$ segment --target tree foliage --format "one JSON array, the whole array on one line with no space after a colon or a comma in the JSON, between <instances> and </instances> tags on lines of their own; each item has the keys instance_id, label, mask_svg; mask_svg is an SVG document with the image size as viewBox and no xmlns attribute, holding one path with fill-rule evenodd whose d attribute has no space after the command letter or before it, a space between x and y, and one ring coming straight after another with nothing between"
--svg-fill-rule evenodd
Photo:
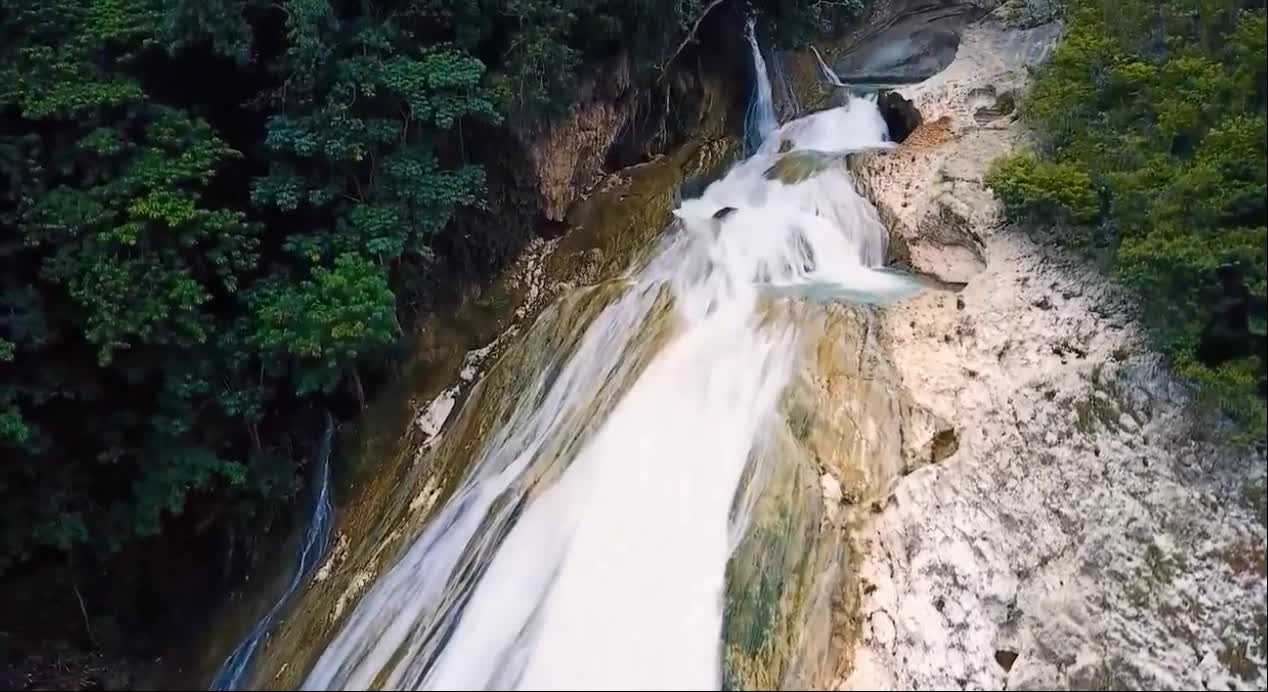
<instances>
[{"instance_id":1,"label":"tree foliage","mask_svg":"<svg viewBox=\"0 0 1268 692\"><path fill-rule=\"evenodd\" d=\"M339 254L332 268L316 267L313 279L296 282L278 282L260 289L256 295L257 327L251 343L272 360L297 362L298 367L295 387L299 394L333 390L347 369L355 366L362 355L387 346L397 333L393 296L383 273L375 263L355 253Z\"/></svg>"},{"instance_id":2,"label":"tree foliage","mask_svg":"<svg viewBox=\"0 0 1268 692\"><path fill-rule=\"evenodd\" d=\"M162 513L181 509L188 491L243 479L247 464L223 453L229 416L218 410L222 381L234 379L223 367L231 356L223 332L234 325L233 313L220 311L218 302L231 302L257 263L260 228L243 211L209 205L203 200L210 180L225 163L241 155L216 135L206 122L184 111L150 101L131 72L162 18L159 7L142 1L114 0L107 2L4 2L4 36L0 43L0 107L7 116L0 131L1 173L8 183L0 200L4 271L0 284L0 333L5 343L0 431L7 461L0 475L7 516L0 533L0 567L41 547L67 548L91 540L108 549L133 536L156 533Z\"/></svg>"},{"instance_id":3,"label":"tree foliage","mask_svg":"<svg viewBox=\"0 0 1268 692\"><path fill-rule=\"evenodd\" d=\"M215 491L249 505L295 491L295 473L279 483L276 440L261 432L271 410L312 394L329 393L350 376L360 388L359 367L377 363L400 332L390 273L405 258L427 258L429 241L459 205L478 204L483 174L476 164L442 164L435 153L465 118L499 119L479 60L449 46L420 42L392 16L341 17L325 2L298 0L265 11L285 13L286 50L266 67L280 76L269 93L263 140L232 147L202 114L220 105L168 103L151 89L153 65L175 59L173 51L200 49L245 65L255 55L249 3L191 3L154 0L2 0L0 164L3 274L0 279L0 440L7 461L0 473L7 518L0 530L0 569L46 548L65 550L81 545L106 553L136 537L156 534L166 516L183 511L192 493ZM266 171L247 189L227 179L249 152Z\"/></svg>"},{"instance_id":4,"label":"tree foliage","mask_svg":"<svg viewBox=\"0 0 1268 692\"><path fill-rule=\"evenodd\" d=\"M157 533L194 506L196 526L278 505L298 489L297 456L285 436L293 413L308 403L340 401L345 387L363 401L362 375L384 371L410 317L397 302L404 285L438 268L437 239L454 230L456 214L485 204L491 161L468 156L469 131L499 127L536 127L568 111L584 76L616 56L628 57L635 82L650 83L711 4L708 0L387 0L377 3L318 0L0 0L0 459L0 501L0 572L33 557L72 553L90 560ZM858 0L756 0L780 42L834 26L860 9ZM1213 153L1203 159L1217 173L1237 164ZM1175 128L1192 128L1189 111L1176 111ZM1252 192L1222 189L1242 204ZM1201 190L1210 183L1196 174L1186 184ZM1226 139L1246 135L1231 122Z\"/></svg>"},{"instance_id":5,"label":"tree foliage","mask_svg":"<svg viewBox=\"0 0 1268 692\"><path fill-rule=\"evenodd\" d=\"M1130 1L1108 4L1095 0L1071 0L1066 34L1038 76L1022 111L1040 141L1037 155L1022 154L998 162L989 180L1012 216L1071 223L1070 243L1109 256L1115 274L1137 292L1156 343L1170 356L1175 370L1202 385L1203 396L1239 420L1252 439L1263 440L1265 429L1265 338L1268 169L1266 94L1265 8L1263 1L1213 2L1206 0Z\"/></svg>"}]
</instances>

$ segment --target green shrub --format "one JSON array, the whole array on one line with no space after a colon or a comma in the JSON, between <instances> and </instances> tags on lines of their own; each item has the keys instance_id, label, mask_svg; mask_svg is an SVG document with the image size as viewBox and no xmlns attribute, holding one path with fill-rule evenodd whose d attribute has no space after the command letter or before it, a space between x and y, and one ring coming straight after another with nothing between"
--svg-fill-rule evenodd
<instances>
[{"instance_id":1,"label":"green shrub","mask_svg":"<svg viewBox=\"0 0 1268 692\"><path fill-rule=\"evenodd\" d=\"M1200 399L1222 410L1241 425L1243 439L1264 440L1265 352L1268 169L1265 25L1264 1L1212 3L1203 0L1125 1L1069 0L1067 32L1038 74L1020 112L1037 139L1036 153L1013 155L997 162L987 180L1013 219L1070 226L1061 238L1073 247L1106 256L1113 274L1136 292L1156 347L1169 356L1174 370L1200 386Z\"/></svg>"},{"instance_id":2,"label":"green shrub","mask_svg":"<svg viewBox=\"0 0 1268 692\"><path fill-rule=\"evenodd\" d=\"M1100 205L1087 172L1071 164L1040 160L1032 155L1023 153L998 160L988 175L987 182L1005 204L1008 213L1013 216L1035 219L1059 219L1083 223L1092 221L1099 215Z\"/></svg>"}]
</instances>

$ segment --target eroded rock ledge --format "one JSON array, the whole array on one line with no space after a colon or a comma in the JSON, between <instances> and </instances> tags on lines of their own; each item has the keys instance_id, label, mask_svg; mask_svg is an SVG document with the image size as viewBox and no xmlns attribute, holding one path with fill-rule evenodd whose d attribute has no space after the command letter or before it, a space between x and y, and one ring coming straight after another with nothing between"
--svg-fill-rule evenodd
<instances>
[{"instance_id":1,"label":"eroded rock ledge","mask_svg":"<svg viewBox=\"0 0 1268 692\"><path fill-rule=\"evenodd\" d=\"M925 123L892 153L854 158L850 164L861 187L894 231L894 260L967 286L961 294L932 293L882 312L883 346L913 404L949 422L958 433L956 449L939 464L925 466L898 480L887 499L859 518L860 577L841 600L856 600L859 642L833 686L845 689L1262 688L1266 685L1265 527L1242 499L1248 475L1262 474L1265 460L1218 448L1195 420L1185 393L1142 342L1129 301L1084 262L1057 249L1045 233L1006 226L983 178L992 159L1025 142L1009 106L1028 65L1040 61L1059 33L1059 27L998 13L964 28L954 62L927 81L898 90L918 107Z\"/></svg>"}]
</instances>

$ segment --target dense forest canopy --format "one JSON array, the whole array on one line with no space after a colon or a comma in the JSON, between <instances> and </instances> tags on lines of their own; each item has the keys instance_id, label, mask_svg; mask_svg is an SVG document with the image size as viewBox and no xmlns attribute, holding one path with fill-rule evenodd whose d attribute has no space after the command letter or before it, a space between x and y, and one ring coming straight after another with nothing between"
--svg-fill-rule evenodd
<instances>
[{"instance_id":1,"label":"dense forest canopy","mask_svg":"<svg viewBox=\"0 0 1268 692\"><path fill-rule=\"evenodd\" d=\"M1002 160L990 181L1013 215L1067 223L1064 239L1100 257L1139 297L1145 322L1175 371L1199 383L1202 398L1237 421L1242 438L1262 443L1265 435L1266 358L1266 280L1268 169L1266 110L1268 103L1265 8L1263 0L1120 0L1070 0L1067 11L1067 33L1039 74L1022 112L1038 139L1038 151Z\"/></svg>"},{"instance_id":2,"label":"dense forest canopy","mask_svg":"<svg viewBox=\"0 0 1268 692\"><path fill-rule=\"evenodd\" d=\"M467 155L467 133L479 127L541 127L568 110L581 76L618 52L629 56L635 80L651 81L716 1L682 0L0 0L0 401L0 493L6 519L0 527L0 573L35 556L73 552L91 560L158 531L195 501L202 515L244 522L298 490L297 453L285 440L291 416L307 402L334 395L364 403L366 375L385 371L431 285L464 279L433 252L459 211L484 205L488 177L500 163ZM859 2L752 2L785 44L851 17Z\"/></svg>"}]
</instances>

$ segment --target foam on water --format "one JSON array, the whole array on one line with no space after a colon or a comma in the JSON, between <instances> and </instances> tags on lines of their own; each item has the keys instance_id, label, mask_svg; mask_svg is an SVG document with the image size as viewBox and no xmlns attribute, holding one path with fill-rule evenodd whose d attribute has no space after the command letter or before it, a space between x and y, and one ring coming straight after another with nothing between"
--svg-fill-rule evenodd
<instances>
[{"instance_id":1,"label":"foam on water","mask_svg":"<svg viewBox=\"0 0 1268 692\"><path fill-rule=\"evenodd\" d=\"M881 270L885 235L874 209L857 194L843 165L830 166L793 185L763 176L785 148L833 152L884 145L886 127L873 101L854 99L850 104L769 129L756 153L681 207L652 260L631 276L626 292L590 322L574 350L557 358L522 394L501 426L487 433L460 487L392 568L374 583L310 672L304 689L633 689L717 689L721 686L724 585L728 560L748 521L745 477L763 477L748 465L796 363L798 324L760 314L772 290L831 286L842 295L866 296L910 289ZM666 286L674 299L670 338L652 342L645 328ZM629 362L639 348L651 352L644 368ZM595 397L613 397L614 406L595 407Z\"/></svg>"}]
</instances>

